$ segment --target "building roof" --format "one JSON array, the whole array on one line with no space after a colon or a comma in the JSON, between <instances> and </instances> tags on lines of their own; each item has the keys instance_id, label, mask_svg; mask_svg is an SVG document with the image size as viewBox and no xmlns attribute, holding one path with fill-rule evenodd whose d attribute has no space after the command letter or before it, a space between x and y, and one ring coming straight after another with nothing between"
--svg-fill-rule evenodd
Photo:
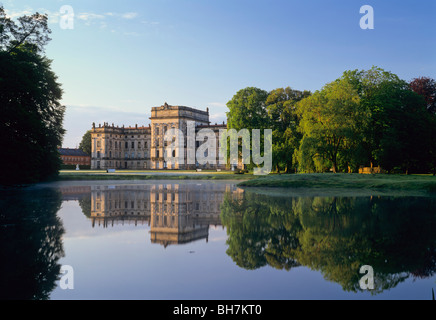
<instances>
[{"instance_id":1,"label":"building roof","mask_svg":"<svg viewBox=\"0 0 436 320\"><path fill-rule=\"evenodd\" d=\"M83 151L79 149L78 149L60 148L58 149L61 155L68 156L89 156L87 157L91 156L89 155Z\"/></svg>"}]
</instances>

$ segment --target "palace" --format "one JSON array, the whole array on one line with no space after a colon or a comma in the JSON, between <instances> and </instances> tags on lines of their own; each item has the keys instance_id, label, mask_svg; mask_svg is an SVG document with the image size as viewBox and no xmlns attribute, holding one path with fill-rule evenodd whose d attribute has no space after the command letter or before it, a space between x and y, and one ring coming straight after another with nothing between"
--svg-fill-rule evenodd
<instances>
[{"instance_id":1,"label":"palace","mask_svg":"<svg viewBox=\"0 0 436 320\"><path fill-rule=\"evenodd\" d=\"M166 103L159 107L153 107L151 111L151 124L147 127L119 127L105 123L96 127L94 122L92 129L92 150L91 169L128 169L133 170L156 169L183 169L187 170L198 169L226 169L225 165L219 163L218 159L219 151L219 129L227 129L226 123L211 125L209 119L209 108L205 111L183 106L171 106ZM175 159L172 163L165 161L164 154L169 143L164 140L165 133L171 129L179 129L185 137L183 148L177 147L172 150L172 158L179 157L183 151L186 159L187 121L195 122L195 132L204 129L211 129L216 135L216 151L217 159L216 164L207 163L203 165L180 163ZM201 145L198 140L195 144L196 149Z\"/></svg>"}]
</instances>

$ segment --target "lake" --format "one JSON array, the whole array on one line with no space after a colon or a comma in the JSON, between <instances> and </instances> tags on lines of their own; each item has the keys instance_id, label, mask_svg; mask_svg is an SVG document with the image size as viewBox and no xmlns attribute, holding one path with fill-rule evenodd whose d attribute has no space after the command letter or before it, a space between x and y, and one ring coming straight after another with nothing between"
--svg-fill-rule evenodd
<instances>
[{"instance_id":1,"label":"lake","mask_svg":"<svg viewBox=\"0 0 436 320\"><path fill-rule=\"evenodd\" d=\"M237 188L235 181L173 181L121 181L61 182L42 184L19 190L2 190L0 194L1 299L59 299L246 300L334 299L431 299L432 288L436 289L436 197L370 194L297 194L290 190L254 190ZM370 266L369 271L361 272L361 266Z\"/></svg>"}]
</instances>

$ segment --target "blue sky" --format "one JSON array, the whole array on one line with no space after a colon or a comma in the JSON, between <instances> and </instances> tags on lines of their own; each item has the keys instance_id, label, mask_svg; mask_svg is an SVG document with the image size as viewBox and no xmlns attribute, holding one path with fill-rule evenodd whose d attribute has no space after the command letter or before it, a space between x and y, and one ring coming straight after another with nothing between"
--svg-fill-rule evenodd
<instances>
[{"instance_id":1,"label":"blue sky","mask_svg":"<svg viewBox=\"0 0 436 320\"><path fill-rule=\"evenodd\" d=\"M375 65L397 74L406 81L421 76L436 78L436 0L385 0L381 1L357 0L308 0L304 1L282 0L128 0L121 1L83 0L62 1L58 0L0 0L11 17L37 12L49 14L52 40L46 49L46 55L53 60L52 67L64 89L63 103L66 107L64 147L75 148L92 122L100 123L107 122L117 125L149 124L150 107L164 104L184 105L203 109L210 108L212 123L225 121L226 104L237 91L248 86L253 86L268 90L289 86L295 89L314 91L337 78L347 69L368 69ZM61 5L70 5L74 11L74 30L64 30L58 25ZM358 24L362 15L359 11L362 5L371 5L374 9L374 30L362 30Z\"/></svg>"}]
</instances>

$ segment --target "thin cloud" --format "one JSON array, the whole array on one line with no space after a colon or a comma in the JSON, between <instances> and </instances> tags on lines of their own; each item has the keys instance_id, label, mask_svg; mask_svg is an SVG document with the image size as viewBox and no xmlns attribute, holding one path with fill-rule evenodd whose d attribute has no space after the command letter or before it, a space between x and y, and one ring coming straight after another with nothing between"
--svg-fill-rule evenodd
<instances>
[{"instance_id":1,"label":"thin cloud","mask_svg":"<svg viewBox=\"0 0 436 320\"><path fill-rule=\"evenodd\" d=\"M30 7L26 7L26 9L17 11L15 10L10 10L5 8L5 10L6 16L12 19L15 19L25 15L30 16L28 15L32 15L37 12L35 11ZM40 13L44 14L46 12L40 12Z\"/></svg>"},{"instance_id":2,"label":"thin cloud","mask_svg":"<svg viewBox=\"0 0 436 320\"><path fill-rule=\"evenodd\" d=\"M78 14L77 18L84 21L100 20L105 18L105 16L100 14L90 13L81 13L79 14Z\"/></svg>"},{"instance_id":3,"label":"thin cloud","mask_svg":"<svg viewBox=\"0 0 436 320\"><path fill-rule=\"evenodd\" d=\"M134 12L127 12L129 13L125 13L120 16L124 19L130 19L128 20L136 18L138 15L138 13Z\"/></svg>"}]
</instances>

